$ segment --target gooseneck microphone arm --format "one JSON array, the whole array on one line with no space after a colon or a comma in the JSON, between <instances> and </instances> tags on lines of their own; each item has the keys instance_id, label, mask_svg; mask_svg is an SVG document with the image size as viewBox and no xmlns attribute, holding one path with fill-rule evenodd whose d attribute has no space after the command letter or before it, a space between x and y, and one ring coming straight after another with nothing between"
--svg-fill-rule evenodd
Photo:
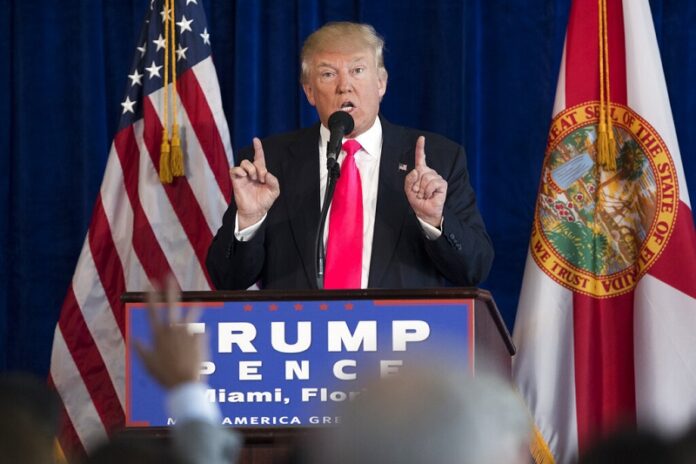
<instances>
[{"instance_id":1,"label":"gooseneck microphone arm","mask_svg":"<svg viewBox=\"0 0 696 464\"><path fill-rule=\"evenodd\" d=\"M323 204L321 209L319 225L316 236L315 250L316 260L316 280L318 289L324 289L325 254L326 252L323 239L324 231L329 209L335 189L336 183L340 174L340 167L334 159L332 164L332 168L329 168Z\"/></svg>"},{"instance_id":2,"label":"gooseneck microphone arm","mask_svg":"<svg viewBox=\"0 0 696 464\"><path fill-rule=\"evenodd\" d=\"M345 135L351 133L354 127L354 122L352 117L347 113L343 111L337 111L330 116L328 123L330 134L330 138L327 144L327 180L324 198L321 209L320 218L315 240L315 249L316 281L318 289L324 289L324 277L326 254L323 237L329 208L331 204L337 181L340 175L340 168L337 159L342 147L342 140Z\"/></svg>"}]
</instances>

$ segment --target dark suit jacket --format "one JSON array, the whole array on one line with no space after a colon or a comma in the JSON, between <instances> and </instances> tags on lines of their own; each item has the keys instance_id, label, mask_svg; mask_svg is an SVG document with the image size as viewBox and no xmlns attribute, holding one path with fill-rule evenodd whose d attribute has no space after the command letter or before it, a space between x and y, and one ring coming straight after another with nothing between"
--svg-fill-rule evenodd
<instances>
[{"instance_id":1,"label":"dark suit jacket","mask_svg":"<svg viewBox=\"0 0 696 464\"><path fill-rule=\"evenodd\" d=\"M487 276L493 260L493 249L476 205L475 195L470 185L463 148L442 136L393 125L382 118L383 142L379 171L379 183L373 243L368 284L369 288L406 288L456 286L476 286ZM249 242L239 242L234 237L236 208L233 200L224 216L223 223L208 251L207 267L214 285L219 289L245 289L260 279L265 289L299 289L316 288L315 273L315 236L320 214L319 161L319 123L309 128L270 137L262 141L268 170L279 179L280 195L270 210L264 224ZM414 168L416 139L421 135L426 137L427 164L448 181L448 188L444 211L443 233L437 240L429 241L425 236L404 192L404 177ZM239 159L253 159L253 148L246 148L239 153Z\"/></svg>"}]
</instances>

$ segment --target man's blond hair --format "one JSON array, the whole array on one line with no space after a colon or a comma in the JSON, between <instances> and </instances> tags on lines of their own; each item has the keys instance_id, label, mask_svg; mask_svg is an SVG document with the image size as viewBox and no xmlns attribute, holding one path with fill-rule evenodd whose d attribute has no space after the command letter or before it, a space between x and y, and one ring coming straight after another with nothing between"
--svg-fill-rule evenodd
<instances>
[{"instance_id":1,"label":"man's blond hair","mask_svg":"<svg viewBox=\"0 0 696 464\"><path fill-rule=\"evenodd\" d=\"M314 32L305 40L301 53L301 83L306 83L309 77L311 59L317 53L328 51L351 52L368 49L372 52L375 58L375 64L380 76L386 80L387 74L383 58L384 40L371 25L351 22L330 22Z\"/></svg>"}]
</instances>

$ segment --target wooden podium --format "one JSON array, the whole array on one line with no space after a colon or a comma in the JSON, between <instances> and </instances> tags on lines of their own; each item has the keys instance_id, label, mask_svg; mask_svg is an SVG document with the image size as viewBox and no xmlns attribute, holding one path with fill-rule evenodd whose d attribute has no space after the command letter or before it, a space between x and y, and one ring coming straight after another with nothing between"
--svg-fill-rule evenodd
<instances>
[{"instance_id":1,"label":"wooden podium","mask_svg":"<svg viewBox=\"0 0 696 464\"><path fill-rule=\"evenodd\" d=\"M489 291L471 288L441 288L437 289L402 290L306 291L231 291L209 292L183 292L182 302L218 303L223 302L240 302L250 308L257 302L304 302L308 303L346 301L398 302L407 305L411 302L465 301L470 307L468 333L461 336L471 338L468 343L471 348L469 356L472 370L480 372L494 372L505 378L511 377L511 356L516 352L510 336ZM245 436L245 445L240 462L261 464L284 461L300 441L307 439L317 428L304 426L262 427L242 427L235 427ZM134 439L151 439L162 440L167 438L167 427L130 427L123 432ZM125 293L121 299L128 305L144 302L144 293Z\"/></svg>"}]
</instances>

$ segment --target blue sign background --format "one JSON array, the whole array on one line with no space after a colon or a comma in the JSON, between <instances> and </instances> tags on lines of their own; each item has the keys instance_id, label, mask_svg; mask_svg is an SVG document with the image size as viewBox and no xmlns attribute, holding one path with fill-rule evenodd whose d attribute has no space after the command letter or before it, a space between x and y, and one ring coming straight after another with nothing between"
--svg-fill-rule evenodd
<instances>
[{"instance_id":1,"label":"blue sign background","mask_svg":"<svg viewBox=\"0 0 696 464\"><path fill-rule=\"evenodd\" d=\"M246 426L312 425L320 422L336 403L328 398L331 392L360 391L361 382L379 375L380 360L404 360L404 366L420 360L431 363L442 355L449 362L448 369L466 371L470 369L473 300L402 301L342 300L338 301L297 301L227 302L211 306L201 303L202 313L199 321L205 324L210 341L210 359L216 366L215 373L201 378L217 391L215 396L226 424ZM162 426L168 424L168 417L164 409L164 395L162 389L150 379L132 347L132 338L149 342L150 336L146 310L142 304L129 304L126 309L128 313L128 328L127 353L130 369L127 375L127 426ZM377 352L328 352L328 321L345 321L352 334L360 321L377 321ZM252 343L258 352L244 354L236 344L231 353L218 353L218 325L222 322L249 322L254 324L257 334ZM285 321L285 341L290 344L297 342L297 321L311 321L311 346L304 352L293 354L278 352L271 346L271 322ZM407 351L392 351L392 323L396 320L416 320L428 322L431 334L425 341L407 343ZM218 389L225 389L224 398L231 392L270 392L275 399L280 396L280 401L260 402L218 402ZM309 361L309 380L285 380L285 361ZM262 361L258 371L262 380L239 380L239 361ZM346 368L346 372L357 373L357 380L337 380L333 373L334 362L346 359L355 360L358 366ZM316 389L317 396L302 402L302 389ZM322 388L326 389L327 401L321 401ZM344 395L336 392L335 399L342 399Z\"/></svg>"}]
</instances>

